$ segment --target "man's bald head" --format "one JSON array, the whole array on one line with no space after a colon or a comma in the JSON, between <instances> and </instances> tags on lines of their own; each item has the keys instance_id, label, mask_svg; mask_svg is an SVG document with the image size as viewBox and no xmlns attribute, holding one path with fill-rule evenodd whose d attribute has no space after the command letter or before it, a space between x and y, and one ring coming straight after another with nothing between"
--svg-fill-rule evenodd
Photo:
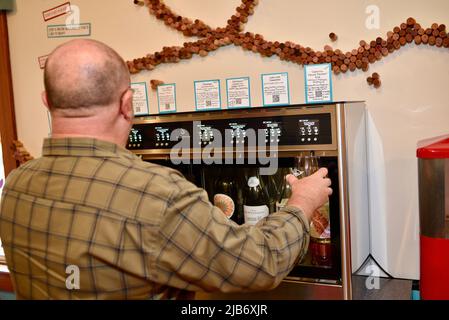
<instances>
[{"instance_id":1,"label":"man's bald head","mask_svg":"<svg viewBox=\"0 0 449 320\"><path fill-rule=\"evenodd\" d=\"M47 60L44 78L48 104L51 111L59 110L72 116L82 116L89 112L89 108L107 106L119 101L122 93L130 86L130 76L126 63L113 49L100 42L92 40L73 40L60 46L53 51Z\"/></svg>"}]
</instances>

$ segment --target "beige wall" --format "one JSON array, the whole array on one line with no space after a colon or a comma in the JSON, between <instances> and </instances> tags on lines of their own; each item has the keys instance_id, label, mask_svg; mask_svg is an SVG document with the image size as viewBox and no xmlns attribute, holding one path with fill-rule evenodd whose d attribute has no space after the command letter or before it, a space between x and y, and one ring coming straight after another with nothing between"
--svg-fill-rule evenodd
<instances>
[{"instance_id":1,"label":"beige wall","mask_svg":"<svg viewBox=\"0 0 449 320\"><path fill-rule=\"evenodd\" d=\"M365 100L370 114L370 176L373 253L385 269L397 277L418 278L418 205L415 148L417 140L449 132L449 89L449 50L410 45L371 66L370 71L380 73L383 85L379 91L365 84L367 75L360 71L334 77L334 100ZM409 1L387 0L304 1L296 0L261 0L245 30L263 34L267 40L291 41L318 49L329 43L328 34L334 31L339 37L338 42L332 45L343 50L353 50L361 39L371 40L384 35L411 15L426 27L435 22L449 24L449 4L447 0ZM64 39L47 39L41 12L65 1L43 0L35 1L17 0L17 11L9 15L10 37L17 123L19 137L34 156L39 156L42 139L49 133L47 115L39 98L42 90L42 72L37 65L37 57L48 53ZM193 80L222 79L222 106L226 105L225 81L226 77L251 76L252 105L262 105L260 73L289 72L292 103L305 103L303 67L273 58L267 59L231 46L219 50L205 58L196 57L175 65L162 65L152 72L139 74L132 79L136 82L158 79L177 84L178 111L194 111ZM181 45L186 39L149 15L145 8L134 6L131 1L71 0L81 8L81 22L92 22L93 38L107 42L127 59L139 57L169 45ZM166 3L179 13L193 18L198 17L213 26L224 26L238 4L239 0L167 0ZM373 4L380 7L380 30L369 30L365 27L366 7ZM157 112L157 96L150 90L150 112ZM66 18L60 17L48 23L53 24L64 23Z\"/></svg>"}]
</instances>

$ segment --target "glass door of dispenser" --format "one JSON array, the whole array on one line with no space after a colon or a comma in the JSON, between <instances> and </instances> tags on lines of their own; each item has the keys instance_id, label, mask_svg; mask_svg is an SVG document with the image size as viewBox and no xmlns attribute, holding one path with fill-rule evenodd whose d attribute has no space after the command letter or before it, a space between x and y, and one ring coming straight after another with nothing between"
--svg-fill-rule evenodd
<instances>
[{"instance_id":1,"label":"glass door of dispenser","mask_svg":"<svg viewBox=\"0 0 449 320\"><path fill-rule=\"evenodd\" d=\"M336 284L341 284L341 256L340 233L340 220L338 180L338 162L336 157L319 157L319 167L327 167L329 172L329 177L332 181L333 191L329 201L330 233L330 241L319 242L311 240L309 246L307 253L289 275L289 280ZM207 191L210 200L213 204L215 194L216 182L223 172L233 172L232 176L236 179L235 183L242 189L249 171L251 173L256 166L245 164L243 165L184 165L172 166L176 169L182 172L190 181L203 188ZM295 157L289 157L287 158L279 158L279 168L276 174L269 176L261 176L261 183L269 195L270 200L268 204L271 213L275 212L276 202L280 195L280 186L283 174L295 166ZM237 213L243 210L243 197L239 196L234 201ZM167 165L171 165L167 162L161 160L160 164Z\"/></svg>"}]
</instances>

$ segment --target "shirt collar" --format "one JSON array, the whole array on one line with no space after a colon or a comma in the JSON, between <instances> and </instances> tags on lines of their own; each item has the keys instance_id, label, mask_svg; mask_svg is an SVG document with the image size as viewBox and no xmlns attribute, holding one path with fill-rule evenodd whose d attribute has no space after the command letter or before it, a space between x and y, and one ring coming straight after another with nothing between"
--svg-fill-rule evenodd
<instances>
[{"instance_id":1,"label":"shirt collar","mask_svg":"<svg viewBox=\"0 0 449 320\"><path fill-rule=\"evenodd\" d=\"M125 157L131 159L137 159L138 157L128 150L113 143L92 138L62 138L58 139L52 138L48 138L44 140L42 156L69 156L92 157Z\"/></svg>"}]
</instances>

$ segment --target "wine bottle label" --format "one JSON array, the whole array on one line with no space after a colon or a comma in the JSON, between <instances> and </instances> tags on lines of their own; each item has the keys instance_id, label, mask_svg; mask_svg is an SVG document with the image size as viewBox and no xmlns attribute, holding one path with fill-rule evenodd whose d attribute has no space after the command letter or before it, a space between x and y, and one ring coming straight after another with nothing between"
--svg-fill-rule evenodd
<instances>
[{"instance_id":1,"label":"wine bottle label","mask_svg":"<svg viewBox=\"0 0 449 320\"><path fill-rule=\"evenodd\" d=\"M260 182L258 178L256 177L250 177L248 180L248 185L250 188L254 188L258 186L259 186Z\"/></svg>"},{"instance_id":2,"label":"wine bottle label","mask_svg":"<svg viewBox=\"0 0 449 320\"><path fill-rule=\"evenodd\" d=\"M284 198L286 199L283 199L279 202L280 201L276 202L276 212L278 212L287 205L289 199L288 198Z\"/></svg>"},{"instance_id":3,"label":"wine bottle label","mask_svg":"<svg viewBox=\"0 0 449 320\"><path fill-rule=\"evenodd\" d=\"M331 237L330 221L329 210L329 203L327 203L313 214L311 224L310 235L312 238L323 239L330 239Z\"/></svg>"},{"instance_id":4,"label":"wine bottle label","mask_svg":"<svg viewBox=\"0 0 449 320\"><path fill-rule=\"evenodd\" d=\"M223 194L215 194L214 197L213 202L214 200L214 206L218 207L224 213L227 218L231 218L233 215L235 211L235 204L232 198L227 195Z\"/></svg>"},{"instance_id":5,"label":"wine bottle label","mask_svg":"<svg viewBox=\"0 0 449 320\"><path fill-rule=\"evenodd\" d=\"M259 221L269 215L269 210L268 206L264 205L262 206L244 206L244 213L245 223L250 225L254 225L258 223L258 221Z\"/></svg>"}]
</instances>

